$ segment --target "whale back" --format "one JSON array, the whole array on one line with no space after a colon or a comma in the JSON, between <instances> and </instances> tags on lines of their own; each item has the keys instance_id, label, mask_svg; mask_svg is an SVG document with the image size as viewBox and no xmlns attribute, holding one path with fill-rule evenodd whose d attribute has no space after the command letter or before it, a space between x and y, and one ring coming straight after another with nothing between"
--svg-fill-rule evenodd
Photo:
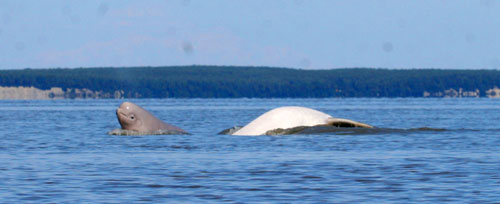
<instances>
[{"instance_id":1,"label":"whale back","mask_svg":"<svg viewBox=\"0 0 500 204\"><path fill-rule=\"evenodd\" d=\"M265 113L258 117L254 120L242 128L232 134L235 135L264 135L267 131L280 128L284 129L291 128L299 126L308 126L323 125L328 123L332 116L313 109L302 107L290 106L288 107L284 107L276 108Z\"/></svg>"},{"instance_id":2,"label":"whale back","mask_svg":"<svg viewBox=\"0 0 500 204\"><path fill-rule=\"evenodd\" d=\"M347 119L339 118L331 118L327 120L327 124L325 125L331 126L343 128L373 128L373 126L355 121Z\"/></svg>"}]
</instances>

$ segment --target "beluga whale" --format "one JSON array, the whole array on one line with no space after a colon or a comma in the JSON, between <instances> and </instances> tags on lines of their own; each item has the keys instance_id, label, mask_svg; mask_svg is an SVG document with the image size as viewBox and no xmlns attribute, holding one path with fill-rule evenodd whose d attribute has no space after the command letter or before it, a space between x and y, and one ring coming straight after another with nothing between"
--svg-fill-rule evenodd
<instances>
[{"instance_id":1,"label":"beluga whale","mask_svg":"<svg viewBox=\"0 0 500 204\"><path fill-rule=\"evenodd\" d=\"M171 134L188 134L187 132L180 128L166 123L162 121L143 108L133 103L129 102L123 102L116 111L117 117L122 129L117 129L110 132L108 134L117 135L148 135Z\"/></svg>"},{"instance_id":2,"label":"beluga whale","mask_svg":"<svg viewBox=\"0 0 500 204\"><path fill-rule=\"evenodd\" d=\"M224 132L233 135L249 136L266 135L272 135L293 134L300 133L301 131L316 127L324 127L326 126L340 128L373 128L373 126L351 120L339 118L335 118L327 114L310 108L295 106L287 106L273 109L261 115L246 125L240 128L233 128Z\"/></svg>"}]
</instances>

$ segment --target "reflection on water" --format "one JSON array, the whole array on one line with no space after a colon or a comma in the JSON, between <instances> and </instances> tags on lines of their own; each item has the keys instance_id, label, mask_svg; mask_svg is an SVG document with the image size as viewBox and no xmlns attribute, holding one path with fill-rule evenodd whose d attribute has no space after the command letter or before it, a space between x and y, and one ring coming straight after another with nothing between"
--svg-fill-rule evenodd
<instances>
[{"instance_id":1,"label":"reflection on water","mask_svg":"<svg viewBox=\"0 0 500 204\"><path fill-rule=\"evenodd\" d=\"M138 136L157 135L180 135L189 134L189 133L177 131L175 130L170 130L162 129L150 132L144 132L132 130L127 130L119 128L118 128L108 132L109 135L126 136Z\"/></svg>"},{"instance_id":2,"label":"reflection on water","mask_svg":"<svg viewBox=\"0 0 500 204\"><path fill-rule=\"evenodd\" d=\"M499 201L500 160L498 156L500 141L498 124L500 107L498 101L487 99L170 99L166 100L133 100L160 119L189 131L193 135L165 135L120 137L108 135L109 131L120 127L114 111L122 101L116 100L5 101L0 101L0 203L135 203L184 202L188 203L227 202L264 202L349 203L353 202L390 203L448 202L489 203ZM275 107L291 105L307 106L340 118L347 118L376 126L376 129L330 129L324 133L253 137L222 135L216 133L229 127L246 124L261 114Z\"/></svg>"}]
</instances>

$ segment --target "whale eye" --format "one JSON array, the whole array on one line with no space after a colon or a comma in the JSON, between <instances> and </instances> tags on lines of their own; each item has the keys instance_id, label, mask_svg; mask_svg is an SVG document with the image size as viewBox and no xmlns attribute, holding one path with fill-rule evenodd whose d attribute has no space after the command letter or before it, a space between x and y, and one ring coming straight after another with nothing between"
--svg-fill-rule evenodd
<instances>
[{"instance_id":1,"label":"whale eye","mask_svg":"<svg viewBox=\"0 0 500 204\"><path fill-rule=\"evenodd\" d=\"M132 115L129 117L133 120L136 118L134 117L136 116Z\"/></svg>"}]
</instances>

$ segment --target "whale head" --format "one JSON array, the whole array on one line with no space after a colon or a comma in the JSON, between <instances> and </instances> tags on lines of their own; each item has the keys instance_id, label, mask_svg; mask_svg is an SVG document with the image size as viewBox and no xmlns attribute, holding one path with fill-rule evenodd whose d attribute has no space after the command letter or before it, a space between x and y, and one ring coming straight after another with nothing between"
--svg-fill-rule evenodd
<instances>
[{"instance_id":1,"label":"whale head","mask_svg":"<svg viewBox=\"0 0 500 204\"><path fill-rule=\"evenodd\" d=\"M123 102L116 111L116 114L122 129L131 130L141 131L144 123L143 118L141 117L144 113L145 110L131 102Z\"/></svg>"},{"instance_id":2,"label":"whale head","mask_svg":"<svg viewBox=\"0 0 500 204\"><path fill-rule=\"evenodd\" d=\"M168 124L164 122L157 118L148 111L133 103L129 102L123 102L116 111L116 115L123 130L132 130L141 132L150 133L162 130L175 131L180 134L186 134L187 132L178 127Z\"/></svg>"}]
</instances>

